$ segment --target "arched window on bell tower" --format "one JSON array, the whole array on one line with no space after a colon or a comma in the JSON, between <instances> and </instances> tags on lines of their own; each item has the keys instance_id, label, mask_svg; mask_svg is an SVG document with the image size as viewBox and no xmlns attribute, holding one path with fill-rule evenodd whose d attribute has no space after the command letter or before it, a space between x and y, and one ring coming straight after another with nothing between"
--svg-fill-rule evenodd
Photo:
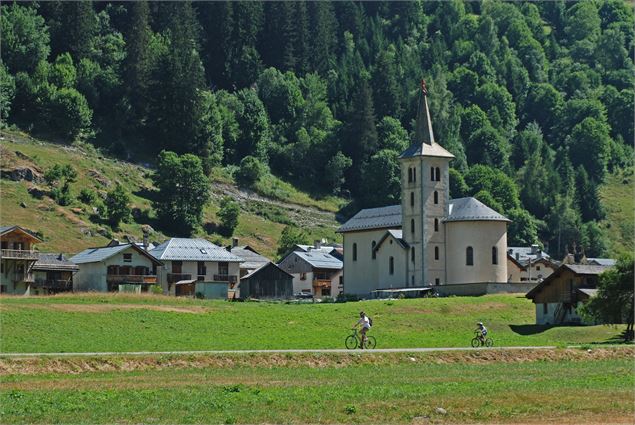
<instances>
[{"instance_id":1,"label":"arched window on bell tower","mask_svg":"<svg viewBox=\"0 0 635 425\"><path fill-rule=\"evenodd\" d=\"M411 207L414 207L415 202L414 200L414 196L415 198L414 192L411 192L410 195L410 203Z\"/></svg>"},{"instance_id":2,"label":"arched window on bell tower","mask_svg":"<svg viewBox=\"0 0 635 425\"><path fill-rule=\"evenodd\" d=\"M413 180L413 173L412 168L409 167L408 170L408 183L411 183Z\"/></svg>"},{"instance_id":3,"label":"arched window on bell tower","mask_svg":"<svg viewBox=\"0 0 635 425\"><path fill-rule=\"evenodd\" d=\"M435 179L436 181L440 181L441 179L440 169L441 168L437 167L435 169Z\"/></svg>"},{"instance_id":4,"label":"arched window on bell tower","mask_svg":"<svg viewBox=\"0 0 635 425\"><path fill-rule=\"evenodd\" d=\"M434 167L431 167L430 170L430 180L433 181L435 180L435 174Z\"/></svg>"},{"instance_id":5,"label":"arched window on bell tower","mask_svg":"<svg viewBox=\"0 0 635 425\"><path fill-rule=\"evenodd\" d=\"M411 233L415 234L415 220L413 219L411 219Z\"/></svg>"},{"instance_id":6,"label":"arched window on bell tower","mask_svg":"<svg viewBox=\"0 0 635 425\"><path fill-rule=\"evenodd\" d=\"M434 191L434 204L438 204L438 192L436 191Z\"/></svg>"},{"instance_id":7,"label":"arched window on bell tower","mask_svg":"<svg viewBox=\"0 0 635 425\"><path fill-rule=\"evenodd\" d=\"M439 231L439 221L436 217L434 220L434 231L437 232Z\"/></svg>"}]
</instances>

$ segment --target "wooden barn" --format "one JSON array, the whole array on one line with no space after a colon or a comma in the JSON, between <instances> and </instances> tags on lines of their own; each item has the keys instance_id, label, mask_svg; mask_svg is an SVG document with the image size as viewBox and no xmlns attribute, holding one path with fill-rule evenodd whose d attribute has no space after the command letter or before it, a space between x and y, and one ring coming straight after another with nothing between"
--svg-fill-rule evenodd
<instances>
[{"instance_id":1,"label":"wooden barn","mask_svg":"<svg viewBox=\"0 0 635 425\"><path fill-rule=\"evenodd\" d=\"M293 276L283 270L272 262L269 262L241 278L239 286L240 298L244 299L249 298L263 299L268 298L273 298L284 299L293 297Z\"/></svg>"}]
</instances>

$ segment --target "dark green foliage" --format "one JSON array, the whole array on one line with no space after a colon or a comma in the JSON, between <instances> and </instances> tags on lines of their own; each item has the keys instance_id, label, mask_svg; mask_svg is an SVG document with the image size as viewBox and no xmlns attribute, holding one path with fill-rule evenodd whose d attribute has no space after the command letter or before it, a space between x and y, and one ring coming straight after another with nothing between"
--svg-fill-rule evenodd
<instances>
[{"instance_id":1,"label":"dark green foliage","mask_svg":"<svg viewBox=\"0 0 635 425\"><path fill-rule=\"evenodd\" d=\"M521 208L516 208L508 211L506 216L511 220L508 227L508 246L529 246L538 243L539 222L527 211Z\"/></svg>"},{"instance_id":2,"label":"dark green foliage","mask_svg":"<svg viewBox=\"0 0 635 425\"><path fill-rule=\"evenodd\" d=\"M55 199L58 204L64 206L69 205L73 200L70 190L70 184L75 182L77 179L77 172L71 165L67 164L63 165L57 164L48 169L44 174L44 179L52 188L50 193L52 198Z\"/></svg>"},{"instance_id":3,"label":"dark green foliage","mask_svg":"<svg viewBox=\"0 0 635 425\"><path fill-rule=\"evenodd\" d=\"M103 215L110 226L114 229L118 229L121 222L128 222L131 217L130 196L123 186L119 184L116 184L115 188L108 192L104 201Z\"/></svg>"},{"instance_id":4,"label":"dark green foliage","mask_svg":"<svg viewBox=\"0 0 635 425\"><path fill-rule=\"evenodd\" d=\"M327 163L325 169L325 180L329 187L331 193L339 194L345 180L344 177L346 171L352 164L352 160L340 152L337 152Z\"/></svg>"},{"instance_id":5,"label":"dark green foliage","mask_svg":"<svg viewBox=\"0 0 635 425\"><path fill-rule=\"evenodd\" d=\"M621 323L628 323L626 338L632 341L633 337L633 310L635 306L635 297L633 285L634 277L634 262L632 254L621 256L616 267L608 270L600 275L598 286L598 294L587 302L581 310L582 314L590 320L600 323L612 324Z\"/></svg>"},{"instance_id":6,"label":"dark green foliage","mask_svg":"<svg viewBox=\"0 0 635 425\"><path fill-rule=\"evenodd\" d=\"M281 233L280 238L278 241L278 246L277 255L281 257L291 251L296 244L305 244L309 243L309 237L302 229L295 226L290 225L285 227Z\"/></svg>"},{"instance_id":7,"label":"dark green foliage","mask_svg":"<svg viewBox=\"0 0 635 425\"><path fill-rule=\"evenodd\" d=\"M391 150L382 150L371 157L362 167L362 178L359 190L362 204L365 207L375 207L400 203L401 195L400 165L398 158L399 153Z\"/></svg>"},{"instance_id":8,"label":"dark green foliage","mask_svg":"<svg viewBox=\"0 0 635 425\"><path fill-rule=\"evenodd\" d=\"M98 196L93 190L86 188L82 188L84 189L81 189L79 194L77 198L83 203L89 206L95 206L95 205L98 200Z\"/></svg>"},{"instance_id":9,"label":"dark green foliage","mask_svg":"<svg viewBox=\"0 0 635 425\"><path fill-rule=\"evenodd\" d=\"M63 88L54 92L50 100L50 125L58 130L60 134L66 136L72 140L90 127L92 116L92 111L83 95L73 88Z\"/></svg>"},{"instance_id":10,"label":"dark green foliage","mask_svg":"<svg viewBox=\"0 0 635 425\"><path fill-rule=\"evenodd\" d=\"M464 179L462 174L457 170L453 168L449 168L450 198L455 199L466 197L469 191L469 188Z\"/></svg>"},{"instance_id":11,"label":"dark green foliage","mask_svg":"<svg viewBox=\"0 0 635 425\"><path fill-rule=\"evenodd\" d=\"M571 134L569 145L570 158L573 165L583 165L590 178L596 181L602 181L607 170L607 166L610 146L609 126L593 118L585 118L582 122L574 127Z\"/></svg>"},{"instance_id":12,"label":"dark green foliage","mask_svg":"<svg viewBox=\"0 0 635 425\"><path fill-rule=\"evenodd\" d=\"M250 187L260 180L267 171L265 165L255 157L248 155L241 160L239 168L234 175L237 183L243 186Z\"/></svg>"},{"instance_id":13,"label":"dark green foliage","mask_svg":"<svg viewBox=\"0 0 635 425\"><path fill-rule=\"evenodd\" d=\"M595 221L589 221L583 225L582 232L582 238L581 243L587 257L606 257L608 250L608 241L602 230Z\"/></svg>"},{"instance_id":14,"label":"dark green foliage","mask_svg":"<svg viewBox=\"0 0 635 425\"><path fill-rule=\"evenodd\" d=\"M32 72L40 61L46 60L50 52L49 41L49 35L43 18L39 16L34 8L21 6L14 2L11 6L5 5L1 6L0 21L0 32L2 36L2 61L11 73L16 73L21 71Z\"/></svg>"},{"instance_id":15,"label":"dark green foliage","mask_svg":"<svg viewBox=\"0 0 635 425\"><path fill-rule=\"evenodd\" d=\"M465 175L465 181L470 188L470 193L475 194L483 190L490 193L502 209L497 212L504 214L509 210L520 207L518 189L516 183L509 177L502 172L501 170L482 165L477 165L472 167Z\"/></svg>"},{"instance_id":16,"label":"dark green foliage","mask_svg":"<svg viewBox=\"0 0 635 425\"><path fill-rule=\"evenodd\" d=\"M157 170L154 176L154 183L159 192L154 205L161 225L179 235L189 236L194 229L201 225L203 208L209 199L209 181L204 172L201 160L194 155L186 154L180 156L173 152L164 151L159 154L157 164Z\"/></svg>"},{"instance_id":17,"label":"dark green foliage","mask_svg":"<svg viewBox=\"0 0 635 425\"><path fill-rule=\"evenodd\" d=\"M13 101L15 94L15 81L14 77L9 74L3 64L0 64L0 122L5 123L9 116L11 109L11 105Z\"/></svg>"},{"instance_id":18,"label":"dark green foliage","mask_svg":"<svg viewBox=\"0 0 635 425\"><path fill-rule=\"evenodd\" d=\"M222 233L226 236L231 236L238 223L240 211L240 208L237 202L235 202L232 198L228 197L224 197L220 203L220 209L217 215L220 220L220 229Z\"/></svg>"}]
</instances>

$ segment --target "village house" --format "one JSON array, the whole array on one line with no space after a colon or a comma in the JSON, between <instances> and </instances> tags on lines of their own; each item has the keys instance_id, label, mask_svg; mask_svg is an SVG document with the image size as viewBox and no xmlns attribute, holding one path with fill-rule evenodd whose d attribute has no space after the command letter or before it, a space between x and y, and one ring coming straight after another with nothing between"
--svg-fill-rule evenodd
<instances>
[{"instance_id":1,"label":"village house","mask_svg":"<svg viewBox=\"0 0 635 425\"><path fill-rule=\"evenodd\" d=\"M157 273L162 263L138 245L131 243L120 243L113 241L108 246L96 248L89 248L72 257L70 261L78 265L79 270L74 277L74 291L96 291L103 292L118 291L133 288L138 292L147 292L151 286L158 284Z\"/></svg>"},{"instance_id":2,"label":"village house","mask_svg":"<svg viewBox=\"0 0 635 425\"><path fill-rule=\"evenodd\" d=\"M241 277L239 285L239 294L242 299L252 298L259 299L288 299L293 297L293 280L294 276L286 272L275 264L271 262L269 262Z\"/></svg>"},{"instance_id":3,"label":"village house","mask_svg":"<svg viewBox=\"0 0 635 425\"><path fill-rule=\"evenodd\" d=\"M34 245L43 241L40 238L30 231L19 226L14 225L12 226L0 226L0 233L1 256L0 261L0 293L24 295L29 293L30 285L34 283L33 267L39 258L39 253L33 249Z\"/></svg>"},{"instance_id":4,"label":"village house","mask_svg":"<svg viewBox=\"0 0 635 425\"><path fill-rule=\"evenodd\" d=\"M552 325L566 323L582 323L582 319L579 315L577 310L579 306L597 293L598 276L611 266L576 264L563 264L556 271L546 278L525 295L536 305L536 324L543 325Z\"/></svg>"},{"instance_id":5,"label":"village house","mask_svg":"<svg viewBox=\"0 0 635 425\"><path fill-rule=\"evenodd\" d=\"M248 245L240 246L239 247L237 238L232 238L232 246L228 248L230 252L237 257L241 258L243 260L240 264L240 272L239 276L240 278L254 271L271 262L271 260L257 252L256 250Z\"/></svg>"},{"instance_id":6,"label":"village house","mask_svg":"<svg viewBox=\"0 0 635 425\"><path fill-rule=\"evenodd\" d=\"M319 248L315 250L310 249L306 252L300 250L291 252L278 263L279 267L293 276L293 293L311 295L318 298L326 296L335 297L342 292L342 281L343 265L342 261L330 254L324 252Z\"/></svg>"},{"instance_id":7,"label":"village house","mask_svg":"<svg viewBox=\"0 0 635 425\"><path fill-rule=\"evenodd\" d=\"M507 253L508 282L513 283L540 282L554 272L558 267L558 263L552 260L548 254L540 249L537 244L530 247L509 247Z\"/></svg>"},{"instance_id":8,"label":"village house","mask_svg":"<svg viewBox=\"0 0 635 425\"><path fill-rule=\"evenodd\" d=\"M243 259L224 249L204 239L182 238L171 238L148 252L159 260L165 265L159 273L159 282L166 294L181 296L193 296L198 293L207 298L219 298L223 292L227 294L228 289L232 289L238 282L240 270L239 266Z\"/></svg>"},{"instance_id":9,"label":"village house","mask_svg":"<svg viewBox=\"0 0 635 425\"><path fill-rule=\"evenodd\" d=\"M507 249L507 226L510 220L474 198L449 199L449 163L455 157L434 140L425 84L422 84L416 123L414 143L400 155L401 177L401 205L361 210L337 230L343 235L344 255L344 292L361 296L368 296L375 291L388 288L421 288L435 285L478 284L484 287L491 284L506 284L508 280L506 255Z\"/></svg>"},{"instance_id":10,"label":"village house","mask_svg":"<svg viewBox=\"0 0 635 425\"><path fill-rule=\"evenodd\" d=\"M64 292L72 292L73 288L73 275L80 269L76 264L65 258L64 254L46 253L39 253L39 258L32 268L34 279L29 293L36 295L46 295Z\"/></svg>"},{"instance_id":11,"label":"village house","mask_svg":"<svg viewBox=\"0 0 635 425\"><path fill-rule=\"evenodd\" d=\"M331 255L338 259L343 260L343 247L341 244L333 243L329 243L324 240L315 240L313 245L299 244L294 245L293 251L307 252L310 250L314 251L318 250Z\"/></svg>"}]
</instances>

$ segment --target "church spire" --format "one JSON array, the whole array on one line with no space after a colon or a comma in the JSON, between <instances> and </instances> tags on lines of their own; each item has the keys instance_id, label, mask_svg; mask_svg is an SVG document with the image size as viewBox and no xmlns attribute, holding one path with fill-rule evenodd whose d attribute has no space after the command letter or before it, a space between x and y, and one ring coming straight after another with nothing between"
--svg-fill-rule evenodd
<instances>
[{"instance_id":1,"label":"church spire","mask_svg":"<svg viewBox=\"0 0 635 425\"><path fill-rule=\"evenodd\" d=\"M421 79L421 95L418 104L416 122L414 144L425 144L430 145L435 144L427 98L427 88L425 80Z\"/></svg>"}]
</instances>

